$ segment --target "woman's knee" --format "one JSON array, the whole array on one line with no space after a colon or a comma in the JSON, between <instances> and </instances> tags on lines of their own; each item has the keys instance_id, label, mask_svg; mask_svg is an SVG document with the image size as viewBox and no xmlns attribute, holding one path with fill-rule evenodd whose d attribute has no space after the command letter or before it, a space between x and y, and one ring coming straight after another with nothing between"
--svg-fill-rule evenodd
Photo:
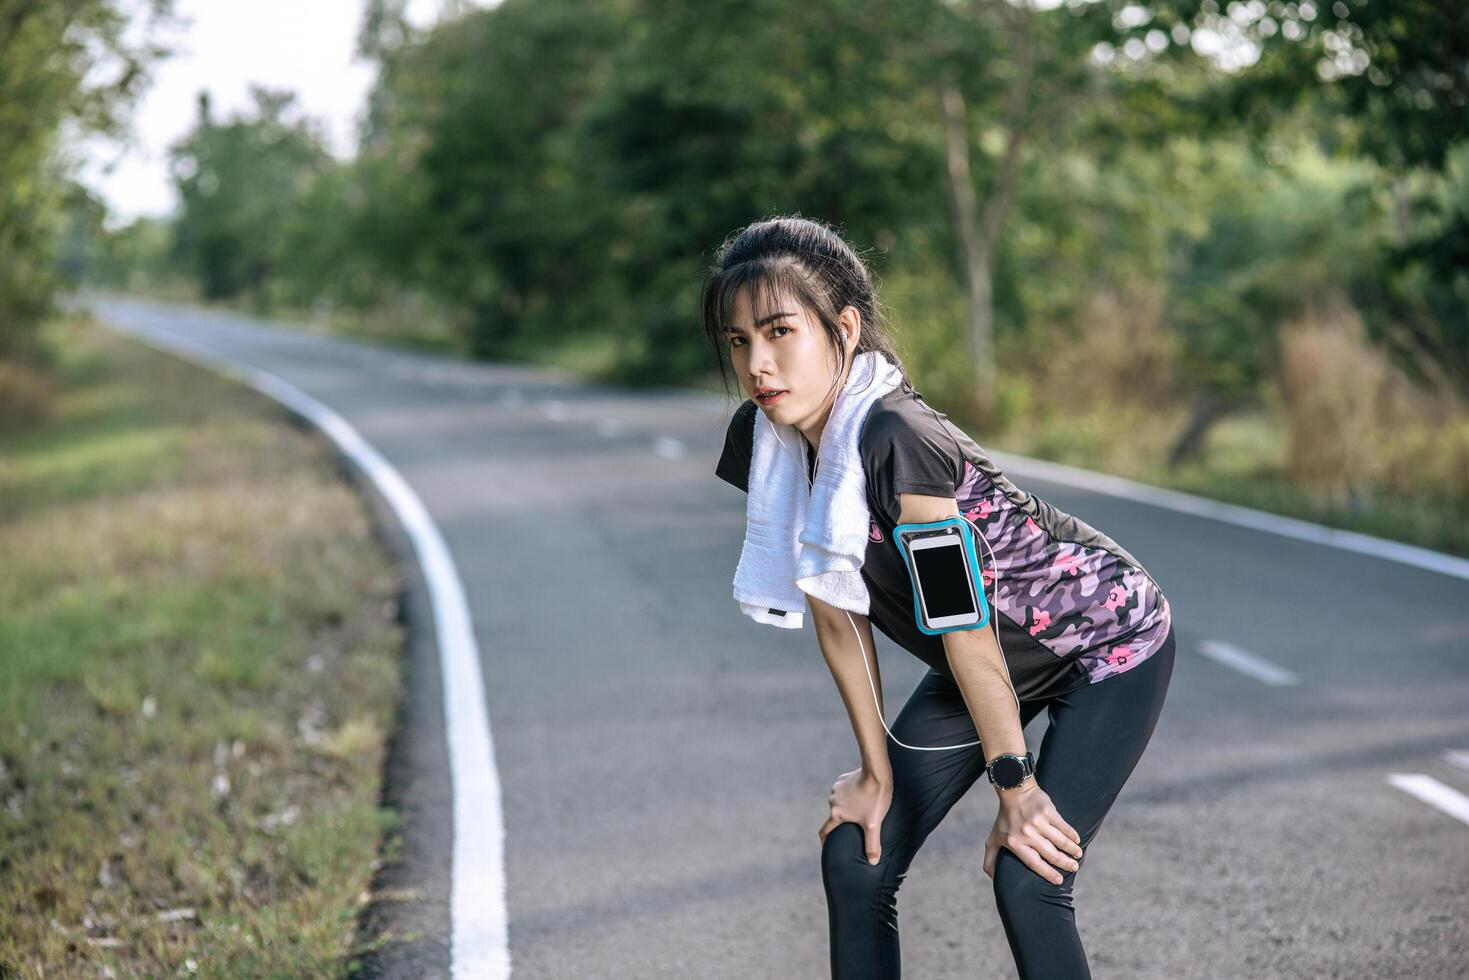
<instances>
[{"instance_id":1,"label":"woman's knee","mask_svg":"<svg viewBox=\"0 0 1469 980\"><path fill-rule=\"evenodd\" d=\"M865 851L865 839L863 830L857 823L844 822L830 830L823 842L821 860L823 880L829 890L845 895L875 897L882 889L884 878L888 870L886 860L881 860L875 865L869 863Z\"/></svg>"},{"instance_id":2,"label":"woman's knee","mask_svg":"<svg viewBox=\"0 0 1469 980\"><path fill-rule=\"evenodd\" d=\"M895 935L897 931L896 893L904 875L893 862L897 856L884 853L877 864L870 864L865 853L863 830L855 823L843 823L832 829L824 839L822 851L822 869L823 881L834 923L865 923L875 923L878 930Z\"/></svg>"},{"instance_id":3,"label":"woman's knee","mask_svg":"<svg viewBox=\"0 0 1469 980\"><path fill-rule=\"evenodd\" d=\"M1002 847L995 858L993 883L996 902L1002 914L1012 916L1023 915L1026 909L1038 909L1044 906L1073 909L1072 894L1075 872L1058 871L1062 876L1062 883L1055 884L1035 872L1011 851Z\"/></svg>"}]
</instances>

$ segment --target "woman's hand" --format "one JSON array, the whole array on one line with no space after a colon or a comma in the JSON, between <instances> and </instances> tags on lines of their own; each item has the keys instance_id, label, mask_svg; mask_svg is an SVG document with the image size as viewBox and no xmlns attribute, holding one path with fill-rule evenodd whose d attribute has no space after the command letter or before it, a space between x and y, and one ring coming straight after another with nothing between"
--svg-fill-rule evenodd
<instances>
[{"instance_id":1,"label":"woman's hand","mask_svg":"<svg viewBox=\"0 0 1469 980\"><path fill-rule=\"evenodd\" d=\"M1079 834L1058 813L1047 794L1032 780L1025 788L1000 791L1000 808L993 828L986 840L983 865L984 872L993 880L995 863L1000 847L1006 847L1039 875L1054 884L1060 884L1064 878L1055 868L1076 872L1083 853Z\"/></svg>"},{"instance_id":2,"label":"woman's hand","mask_svg":"<svg viewBox=\"0 0 1469 980\"><path fill-rule=\"evenodd\" d=\"M830 815L818 832L823 845L828 833L843 822L854 822L864 829L865 853L870 864L875 865L881 857L880 831L882 822L891 804L893 792L892 782L868 775L861 767L841 775L834 784L829 797Z\"/></svg>"}]
</instances>

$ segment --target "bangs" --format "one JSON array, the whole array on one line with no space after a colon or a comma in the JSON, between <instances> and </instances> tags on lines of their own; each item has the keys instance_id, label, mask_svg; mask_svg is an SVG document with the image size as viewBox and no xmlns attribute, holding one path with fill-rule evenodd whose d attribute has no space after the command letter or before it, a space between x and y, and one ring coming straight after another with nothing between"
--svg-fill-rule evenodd
<instances>
[{"instance_id":1,"label":"bangs","mask_svg":"<svg viewBox=\"0 0 1469 980\"><path fill-rule=\"evenodd\" d=\"M791 263L777 259L757 259L734 266L718 279L707 311L712 314L712 334L721 339L733 324L734 302L742 288L747 288L752 317L751 325L772 314L780 311L783 304L797 303L808 308L813 306L798 272Z\"/></svg>"}]
</instances>

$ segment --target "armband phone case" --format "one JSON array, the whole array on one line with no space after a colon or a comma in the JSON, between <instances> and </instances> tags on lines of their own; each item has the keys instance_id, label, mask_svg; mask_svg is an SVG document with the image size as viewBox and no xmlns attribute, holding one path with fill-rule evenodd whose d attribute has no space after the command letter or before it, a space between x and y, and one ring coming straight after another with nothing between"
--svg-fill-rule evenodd
<instances>
[{"instance_id":1,"label":"armband phone case","mask_svg":"<svg viewBox=\"0 0 1469 980\"><path fill-rule=\"evenodd\" d=\"M961 517L956 516L939 521L901 524L894 528L893 538L908 570L914 593L915 622L920 631L933 635L955 630L981 628L989 623L989 615L973 537L973 528Z\"/></svg>"}]
</instances>

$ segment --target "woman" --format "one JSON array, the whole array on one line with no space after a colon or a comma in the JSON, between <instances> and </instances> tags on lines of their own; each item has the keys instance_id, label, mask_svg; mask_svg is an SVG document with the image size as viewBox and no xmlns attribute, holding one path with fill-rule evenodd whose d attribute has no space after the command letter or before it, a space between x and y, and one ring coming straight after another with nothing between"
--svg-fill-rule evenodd
<instances>
[{"instance_id":1,"label":"woman","mask_svg":"<svg viewBox=\"0 0 1469 980\"><path fill-rule=\"evenodd\" d=\"M984 847L983 870L991 878L1000 917L1021 979L1090 977L1074 918L1071 889L1086 850L1147 744L1159 716L1172 671L1175 643L1168 601L1140 563L1107 536L1012 484L973 440L925 403L903 370L901 384L872 401L858 441L871 525L861 576L870 594L869 616L857 616L806 596L821 648L852 722L862 765L836 779L829 798L830 815L820 829L821 867L828 904L832 976L838 980L901 975L895 892L927 836L981 774L996 788L999 812ZM810 479L824 427L856 356L870 351L902 369L879 317L870 273L853 249L827 225L786 216L747 226L722 248L703 289L702 320L726 381L733 372L748 398L734 413L716 474L747 492L756 411L801 433ZM988 627L929 635L916 627L911 580L891 536L897 524L934 521L962 514L975 530L991 618ZM882 716L872 625L930 667L888 731ZM1044 707L1050 720L1031 774L1022 729Z\"/></svg>"}]
</instances>

